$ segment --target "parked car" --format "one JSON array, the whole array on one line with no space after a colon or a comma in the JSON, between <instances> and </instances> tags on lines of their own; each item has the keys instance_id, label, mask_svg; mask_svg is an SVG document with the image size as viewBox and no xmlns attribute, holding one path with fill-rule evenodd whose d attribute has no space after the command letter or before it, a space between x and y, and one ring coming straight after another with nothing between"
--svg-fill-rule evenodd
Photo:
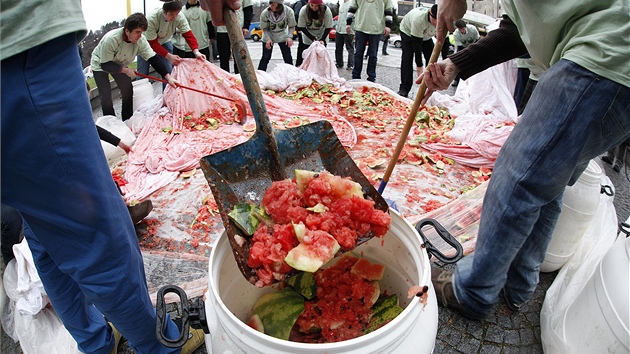
<instances>
[{"instance_id":1,"label":"parked car","mask_svg":"<svg viewBox=\"0 0 630 354\"><path fill-rule=\"evenodd\" d=\"M255 29L260 27L260 22L252 22L249 27L249 32L247 36L245 36L245 39L247 39L251 38L251 34ZM262 37L261 35L260 37Z\"/></svg>"},{"instance_id":2,"label":"parked car","mask_svg":"<svg viewBox=\"0 0 630 354\"><path fill-rule=\"evenodd\" d=\"M259 27L255 27L250 33L250 37L253 41L257 42L257 41L261 40L263 33L262 29Z\"/></svg>"},{"instance_id":3,"label":"parked car","mask_svg":"<svg viewBox=\"0 0 630 354\"><path fill-rule=\"evenodd\" d=\"M401 38L400 35L396 34L390 34L389 43L389 45L391 45L397 48L401 48L402 46Z\"/></svg>"},{"instance_id":4,"label":"parked car","mask_svg":"<svg viewBox=\"0 0 630 354\"><path fill-rule=\"evenodd\" d=\"M93 72L90 64L90 66L85 67L83 70L84 75L86 80L91 79L93 76Z\"/></svg>"}]
</instances>

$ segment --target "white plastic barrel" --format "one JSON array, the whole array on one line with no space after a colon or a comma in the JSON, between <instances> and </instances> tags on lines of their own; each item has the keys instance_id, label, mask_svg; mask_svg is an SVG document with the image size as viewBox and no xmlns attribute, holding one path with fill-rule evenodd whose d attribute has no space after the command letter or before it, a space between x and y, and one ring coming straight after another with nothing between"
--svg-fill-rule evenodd
<instances>
[{"instance_id":1,"label":"white plastic barrel","mask_svg":"<svg viewBox=\"0 0 630 354\"><path fill-rule=\"evenodd\" d=\"M404 308L403 312L388 324L373 332L357 338L340 342L320 344L300 343L281 340L261 333L248 326L245 322L249 319L253 305L262 294L273 291L278 291L276 287L257 288L248 282L241 273L235 261L225 233L222 234L212 251L209 262L209 288L205 295L206 315L210 333L205 336L206 348L214 354L259 353L264 354L281 353L285 354L334 353L360 354L377 353L430 353L433 349L437 332L438 311L436 298L430 279L430 265L428 256L414 227L394 211L389 210L392 220L389 232L384 239L375 238L356 248L356 252L372 262L377 262L386 266L384 277L380 282L381 288L391 294L398 294L400 306ZM428 300L424 303L417 297L407 299L407 292L414 285L429 285Z\"/></svg>"},{"instance_id":2,"label":"white plastic barrel","mask_svg":"<svg viewBox=\"0 0 630 354\"><path fill-rule=\"evenodd\" d=\"M601 188L600 181L602 172L601 168L595 160L591 160L586 169L579 178L574 185L566 187L563 198L562 210L559 216L556 227L553 233L544 261L541 265L541 272L552 272L561 268L574 253L580 242L590 223L596 214L599 203L599 196Z\"/></svg>"},{"instance_id":3,"label":"white plastic barrel","mask_svg":"<svg viewBox=\"0 0 630 354\"><path fill-rule=\"evenodd\" d=\"M142 104L153 99L154 97L154 93L153 88L149 80L145 78L133 81L132 83L133 87L133 111L135 112L138 108Z\"/></svg>"},{"instance_id":4,"label":"white plastic barrel","mask_svg":"<svg viewBox=\"0 0 630 354\"><path fill-rule=\"evenodd\" d=\"M566 312L564 322L564 332L565 341L571 348L570 353L630 353L630 290L630 238L624 238L618 240L605 255L592 276Z\"/></svg>"}]
</instances>

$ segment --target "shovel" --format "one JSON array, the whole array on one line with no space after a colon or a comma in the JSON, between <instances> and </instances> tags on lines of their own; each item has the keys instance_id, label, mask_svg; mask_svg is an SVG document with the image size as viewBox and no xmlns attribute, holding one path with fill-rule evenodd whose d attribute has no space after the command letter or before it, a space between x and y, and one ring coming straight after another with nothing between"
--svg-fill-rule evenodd
<instances>
[{"instance_id":1,"label":"shovel","mask_svg":"<svg viewBox=\"0 0 630 354\"><path fill-rule=\"evenodd\" d=\"M378 189L378 193L382 194L387 184L403 148L411 128L413 125L420 105L425 95L427 87L423 79L413 103L405 125L402 131L398 142ZM443 44L436 43L434 47L428 64L432 64L436 62L442 50ZM446 40L446 30L443 36Z\"/></svg>"},{"instance_id":2,"label":"shovel","mask_svg":"<svg viewBox=\"0 0 630 354\"><path fill-rule=\"evenodd\" d=\"M224 10L224 17L232 47L233 56L238 66L256 124L256 131L247 142L202 158L200 164L217 204L231 247L240 270L248 281L255 284L258 279L255 271L248 266L247 262L251 245L251 237L244 234L231 220L228 215L237 203L248 202L259 205L266 190L275 181L294 177L294 169L317 171L325 170L337 176L348 177L361 185L364 195L375 202L375 208L384 211L388 211L388 205L356 165L343 146L328 121L321 121L285 130L274 130L271 125L256 73L235 12L230 10ZM357 240L356 245L362 244L375 235L369 234ZM246 240L239 244L235 239Z\"/></svg>"},{"instance_id":3,"label":"shovel","mask_svg":"<svg viewBox=\"0 0 630 354\"><path fill-rule=\"evenodd\" d=\"M243 102L230 98L222 96L208 92L199 90L194 88L178 84L177 87L183 88L189 90L199 93L207 95L232 102L236 104L238 117L238 122L243 125L247 117L246 112L246 108ZM135 71L135 75L152 80L157 81L168 84L168 81L151 76L139 73L140 72Z\"/></svg>"}]
</instances>

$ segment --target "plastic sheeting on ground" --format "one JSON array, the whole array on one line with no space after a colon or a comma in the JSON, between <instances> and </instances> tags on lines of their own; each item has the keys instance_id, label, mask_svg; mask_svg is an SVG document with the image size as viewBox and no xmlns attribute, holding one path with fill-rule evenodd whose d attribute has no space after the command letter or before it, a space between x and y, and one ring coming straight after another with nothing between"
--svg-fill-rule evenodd
<instances>
[{"instance_id":1,"label":"plastic sheeting on ground","mask_svg":"<svg viewBox=\"0 0 630 354\"><path fill-rule=\"evenodd\" d=\"M429 99L427 104L448 107L450 112L457 117L455 125L448 135L461 142L461 146L436 143L421 145L426 149L439 152L459 163L473 167L481 167L492 168L500 149L518 120L517 113L513 98L513 89L515 84L516 70L516 65L514 61L509 61L492 67L465 80L461 80L455 95L451 96L436 92Z\"/></svg>"}]
</instances>

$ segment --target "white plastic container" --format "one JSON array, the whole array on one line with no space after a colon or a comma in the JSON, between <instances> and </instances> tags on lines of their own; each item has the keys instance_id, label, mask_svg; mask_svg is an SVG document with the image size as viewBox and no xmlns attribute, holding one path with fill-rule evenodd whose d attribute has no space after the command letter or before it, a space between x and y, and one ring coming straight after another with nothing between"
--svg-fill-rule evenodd
<instances>
[{"instance_id":1,"label":"white plastic container","mask_svg":"<svg viewBox=\"0 0 630 354\"><path fill-rule=\"evenodd\" d=\"M133 111L135 112L139 106L146 102L151 100L155 97L154 94L153 87L148 79L144 78L143 79L132 81L133 89Z\"/></svg>"},{"instance_id":2,"label":"white plastic container","mask_svg":"<svg viewBox=\"0 0 630 354\"><path fill-rule=\"evenodd\" d=\"M386 266L386 272L380 283L382 290L398 294L400 304L405 310L395 319L378 330L358 338L341 342L322 344L308 344L285 341L260 333L243 323L249 319L253 305L262 294L275 291L275 287L257 288L245 280L237 266L225 233L219 239L211 254L209 264L209 288L205 296L206 315L210 333L205 336L206 348L214 354L252 353L305 353L354 353L358 354L379 353L430 353L433 349L437 332L438 311L436 298L430 279L430 265L428 256L415 229L394 211L390 210L392 218L390 230L384 239L375 238L357 248L356 252L374 262L378 262ZM407 300L407 292L414 285L429 285L429 290L426 305L417 296Z\"/></svg>"},{"instance_id":3,"label":"white plastic container","mask_svg":"<svg viewBox=\"0 0 630 354\"><path fill-rule=\"evenodd\" d=\"M606 254L588 282L567 310L564 319L565 342L572 347L569 353L630 353L630 282L630 238L619 238Z\"/></svg>"},{"instance_id":4,"label":"white plastic container","mask_svg":"<svg viewBox=\"0 0 630 354\"><path fill-rule=\"evenodd\" d=\"M559 216L558 221L548 248L544 262L541 265L541 272L552 272L561 268L574 253L579 243L596 213L599 203L599 196L601 188L600 183L602 171L596 161L591 160L585 170L573 186L567 186L564 192L562 210Z\"/></svg>"}]
</instances>

